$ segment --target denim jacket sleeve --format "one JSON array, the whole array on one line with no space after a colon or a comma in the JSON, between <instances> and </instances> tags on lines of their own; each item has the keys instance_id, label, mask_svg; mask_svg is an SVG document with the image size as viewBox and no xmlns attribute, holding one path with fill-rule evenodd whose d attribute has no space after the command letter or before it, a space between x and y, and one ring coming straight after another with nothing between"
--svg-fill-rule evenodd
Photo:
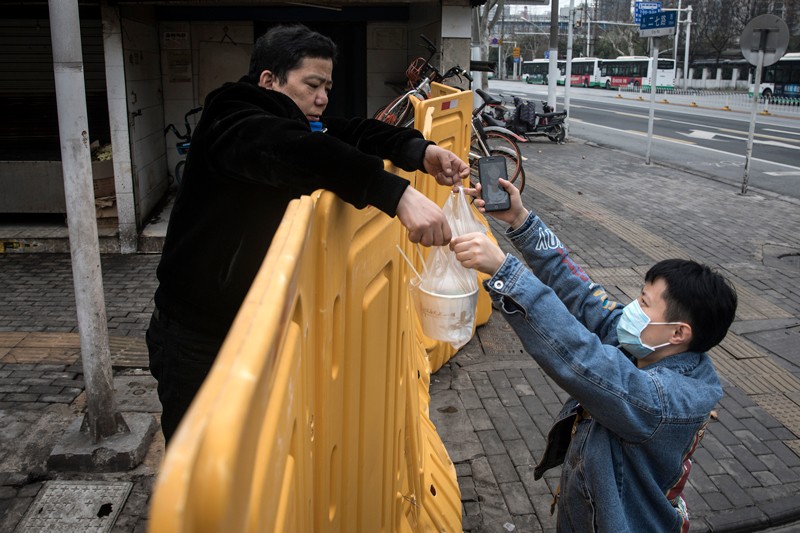
<instances>
[{"instance_id":1,"label":"denim jacket sleeve","mask_svg":"<svg viewBox=\"0 0 800 533\"><path fill-rule=\"evenodd\" d=\"M484 285L520 338L526 350L560 386L587 409L595 419L625 440L640 442L648 439L657 429L662 419L659 387L650 374L637 368L628 356L617 348L616 326L622 307L609 301L603 288L591 282L586 274L569 257L566 249L552 232L532 214L518 229L508 232L508 236L536 275L512 255L508 255L500 268Z\"/></svg>"}]
</instances>

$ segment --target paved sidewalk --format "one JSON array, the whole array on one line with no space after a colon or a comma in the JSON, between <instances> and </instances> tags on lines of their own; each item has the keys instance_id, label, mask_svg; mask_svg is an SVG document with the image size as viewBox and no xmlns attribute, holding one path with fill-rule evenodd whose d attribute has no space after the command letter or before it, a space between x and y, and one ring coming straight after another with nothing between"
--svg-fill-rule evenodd
<instances>
[{"instance_id":1,"label":"paved sidewalk","mask_svg":"<svg viewBox=\"0 0 800 533\"><path fill-rule=\"evenodd\" d=\"M714 265L734 281L740 296L739 312L731 334L712 355L724 381L725 395L700 447L686 494L693 520L692 531L757 531L800 519L800 352L800 204L754 191L743 198L737 190L692 171L644 165L642 159L575 140L564 145L536 141L526 146L528 180L523 196L527 205L542 216L572 250L576 261L624 303L638 293L645 270L658 259L687 256ZM91 482L104 511L93 518L95 526L117 532L145 532L148 500L164 444L156 439L143 465L131 472L108 474L57 473L46 468L47 456L65 427L83 412L85 402L69 256L65 254L0 253L0 460L0 531L11 531L43 509L40 498L55 487L53 481ZM531 471L541 455L551 420L566 397L524 352L502 317L498 313L431 381L431 415L456 465L463 499L464 530L472 532L555 530L549 509L558 471L535 483ZM143 338L151 310L158 254L133 256L103 255L103 272L116 389L123 409L158 413L158 405L147 367ZM503 243L501 227L494 232Z\"/></svg>"},{"instance_id":2,"label":"paved sidewalk","mask_svg":"<svg viewBox=\"0 0 800 533\"><path fill-rule=\"evenodd\" d=\"M142 464L130 472L109 473L56 472L47 468L48 457L70 423L84 414L86 405L70 258L68 254L32 253L0 254L0 368L0 531L37 531L73 532L84 531L145 532L149 497L163 453L163 438L158 432ZM102 262L111 358L114 371L115 398L121 412L147 412L159 416L160 408L155 391L155 383L149 373L144 335L152 308L152 296L156 287L155 271L160 255L102 255ZM60 491L56 483L67 483L67 489Z\"/></svg>"}]
</instances>

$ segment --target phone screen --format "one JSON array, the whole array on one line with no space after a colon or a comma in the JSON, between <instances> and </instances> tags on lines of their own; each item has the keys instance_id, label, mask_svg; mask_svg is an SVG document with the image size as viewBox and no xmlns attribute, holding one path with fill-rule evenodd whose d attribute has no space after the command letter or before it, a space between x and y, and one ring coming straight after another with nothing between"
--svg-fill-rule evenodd
<instances>
[{"instance_id":1,"label":"phone screen","mask_svg":"<svg viewBox=\"0 0 800 533\"><path fill-rule=\"evenodd\" d=\"M499 178L507 179L506 164L505 157L501 156L482 157L478 162L479 166L479 177L481 185L481 195L485 202L485 211L500 211L510 209L510 199L509 195L499 184Z\"/></svg>"}]
</instances>

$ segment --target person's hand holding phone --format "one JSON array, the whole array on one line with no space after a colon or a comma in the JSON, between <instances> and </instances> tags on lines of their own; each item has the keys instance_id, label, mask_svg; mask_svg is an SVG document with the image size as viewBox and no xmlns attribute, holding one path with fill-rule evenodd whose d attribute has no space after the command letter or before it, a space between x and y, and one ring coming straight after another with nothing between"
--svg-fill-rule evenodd
<instances>
[{"instance_id":1,"label":"person's hand holding phone","mask_svg":"<svg viewBox=\"0 0 800 533\"><path fill-rule=\"evenodd\" d=\"M529 211L523 206L519 190L512 183L505 179L499 179L499 185L509 194L510 202L510 208L503 211L494 211L489 213L493 218L507 223L513 228L517 228L526 220L529 215ZM482 197L482 188L481 184L477 184L474 188L465 188L464 193L474 198L474 203L481 213L486 213L485 206L486 202Z\"/></svg>"}]
</instances>

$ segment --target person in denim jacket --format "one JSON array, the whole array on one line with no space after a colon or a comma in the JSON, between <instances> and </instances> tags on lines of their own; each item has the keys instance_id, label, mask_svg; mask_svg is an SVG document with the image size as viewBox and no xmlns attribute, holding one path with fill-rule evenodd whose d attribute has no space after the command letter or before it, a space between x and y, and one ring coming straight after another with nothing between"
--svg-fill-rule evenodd
<instances>
[{"instance_id":1,"label":"person in denim jacket","mask_svg":"<svg viewBox=\"0 0 800 533\"><path fill-rule=\"evenodd\" d=\"M689 475L692 454L701 439L712 409L722 396L722 388L709 356L705 352L723 340L735 315L737 296L729 281L706 266L680 258L658 262L647 272L639 298L624 307L611 299L572 259L555 234L540 219L523 207L518 190L506 180L500 182L511 196L511 209L489 214L510 225L506 233L531 270L512 254L507 255L482 232L455 237L449 245L463 265L491 275L483 284L530 354L544 371L570 395L548 435L547 448L534 473L537 480L550 468L563 464L557 503L559 532L670 532L689 531L688 513L681 493ZM481 211L480 185L468 191Z\"/></svg>"}]
</instances>

